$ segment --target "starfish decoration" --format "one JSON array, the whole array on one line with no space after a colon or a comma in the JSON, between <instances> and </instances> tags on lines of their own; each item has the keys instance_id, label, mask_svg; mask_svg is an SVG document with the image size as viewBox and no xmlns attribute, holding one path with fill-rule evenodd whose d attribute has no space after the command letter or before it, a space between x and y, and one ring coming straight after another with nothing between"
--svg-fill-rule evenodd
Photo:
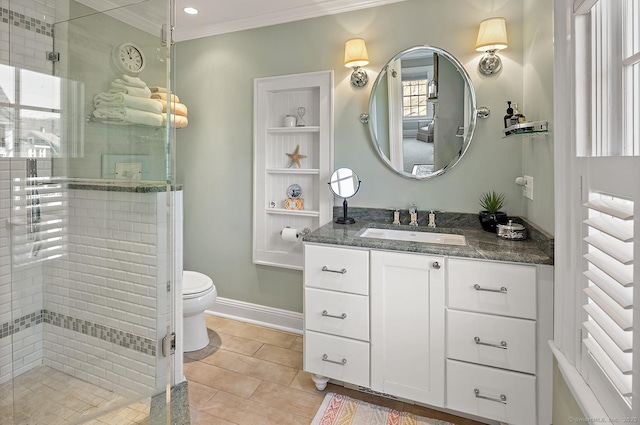
<instances>
[{"instance_id":1,"label":"starfish decoration","mask_svg":"<svg viewBox=\"0 0 640 425\"><path fill-rule=\"evenodd\" d=\"M300 159L307 158L307 156L299 153L299 145L297 145L293 153L286 153L286 154L291 160L289 167L290 169L294 164L294 163L299 167L297 168L301 168L301 166Z\"/></svg>"}]
</instances>

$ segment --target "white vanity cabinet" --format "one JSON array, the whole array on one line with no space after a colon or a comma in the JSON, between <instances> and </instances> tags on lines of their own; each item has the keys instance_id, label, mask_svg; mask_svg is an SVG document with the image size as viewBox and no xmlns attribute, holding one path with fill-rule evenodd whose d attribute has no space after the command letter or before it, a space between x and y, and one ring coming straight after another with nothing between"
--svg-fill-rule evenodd
<instances>
[{"instance_id":1,"label":"white vanity cabinet","mask_svg":"<svg viewBox=\"0 0 640 425\"><path fill-rule=\"evenodd\" d=\"M329 379L360 386L365 389L472 416L518 425L551 424L552 359L546 341L552 338L553 288L553 270L551 266L460 258L320 244L304 243L304 319L304 370L311 373L318 389L324 389Z\"/></svg>"},{"instance_id":2,"label":"white vanity cabinet","mask_svg":"<svg viewBox=\"0 0 640 425\"><path fill-rule=\"evenodd\" d=\"M541 361L552 333L548 318L552 316L552 305L550 282L550 267L467 259L449 258L447 262L447 313L446 407L455 410L506 423L524 425L550 423L550 368Z\"/></svg>"},{"instance_id":3,"label":"white vanity cabinet","mask_svg":"<svg viewBox=\"0 0 640 425\"><path fill-rule=\"evenodd\" d=\"M365 250L304 244L304 319L305 323L303 356L304 370L313 374L313 379L319 390L323 390L330 378L366 387L370 387L369 302L369 251Z\"/></svg>"},{"instance_id":4,"label":"white vanity cabinet","mask_svg":"<svg viewBox=\"0 0 640 425\"><path fill-rule=\"evenodd\" d=\"M444 291L444 257L381 251L370 251L371 269L371 389L380 392L440 407L444 406Z\"/></svg>"}]
</instances>

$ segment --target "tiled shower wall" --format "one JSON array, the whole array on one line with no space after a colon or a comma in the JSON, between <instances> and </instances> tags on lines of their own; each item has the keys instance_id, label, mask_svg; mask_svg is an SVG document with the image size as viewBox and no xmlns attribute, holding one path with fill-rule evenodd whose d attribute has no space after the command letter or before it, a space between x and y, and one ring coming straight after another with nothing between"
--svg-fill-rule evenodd
<instances>
[{"instance_id":1,"label":"tiled shower wall","mask_svg":"<svg viewBox=\"0 0 640 425\"><path fill-rule=\"evenodd\" d=\"M0 158L0 383L43 363L106 388L141 395L165 380L164 360L159 352L159 342L164 335L170 312L169 303L165 298L170 245L167 240L167 192L130 193L74 188L62 190L60 210L54 214L62 218L64 257L46 259L29 251L34 245L27 239L17 258L13 249L17 239L26 237L23 213L11 210L19 201L11 200L14 188L13 178L26 176L26 159ZM65 0L0 0L0 63L52 75L54 65L45 59L45 52L53 50L53 26L56 4L63 4ZM39 176L50 175L51 168L49 160L38 159ZM174 292L176 312L181 312L181 297ZM181 361L175 358L176 376L182 376Z\"/></svg>"},{"instance_id":2,"label":"tiled shower wall","mask_svg":"<svg viewBox=\"0 0 640 425\"><path fill-rule=\"evenodd\" d=\"M156 369L156 360L159 356L157 342L163 335L163 327L158 325L156 317L166 318L168 307L165 300L155 294L166 294L166 210L166 192L152 193L139 193L76 189L68 189L68 256L46 263L44 275L44 309L48 315L45 326L45 364L110 390L142 394L150 392L164 375L162 368Z\"/></svg>"},{"instance_id":3,"label":"tiled shower wall","mask_svg":"<svg viewBox=\"0 0 640 425\"><path fill-rule=\"evenodd\" d=\"M64 183L55 193L57 209L47 208L43 199L41 221L60 219L57 229L63 249L47 259L46 241L41 241L43 250L35 255L33 249L35 242L28 240L24 217L24 203L17 195L25 190L18 182L26 180L26 159L0 159L0 212L5 219L0 231L0 382L4 382L39 365L44 364L84 380L124 395L138 396L151 393L165 383L166 373L159 343L165 333L171 310L170 300L166 296L170 253L167 224L167 192L135 193L67 187ZM50 173L50 161L38 160L38 174L43 177ZM171 192L178 202L177 210L181 210L181 192ZM181 236L177 235L177 248L180 253ZM180 214L175 219L180 233ZM176 370L176 376L181 376L182 370Z\"/></svg>"},{"instance_id":4,"label":"tiled shower wall","mask_svg":"<svg viewBox=\"0 0 640 425\"><path fill-rule=\"evenodd\" d=\"M56 16L56 0L0 0L0 63L52 75L52 63L46 60L45 52L53 50L53 26Z\"/></svg>"},{"instance_id":5,"label":"tiled shower wall","mask_svg":"<svg viewBox=\"0 0 640 425\"><path fill-rule=\"evenodd\" d=\"M12 178L21 178L22 184L26 175L26 159L16 159L0 158L0 383L11 379L13 374L19 374L41 363L43 358L42 319L43 298L42 285L42 263L28 261L25 265L19 262L12 262L12 246L10 227L14 228L14 235L21 236L18 224L25 219L25 210L12 211L11 202ZM53 68L52 63L46 60L45 52L53 50L53 27L56 11L56 0L0 0L0 63L51 75ZM45 169L51 170L50 161L40 161L40 174L46 176Z\"/></svg>"},{"instance_id":6,"label":"tiled shower wall","mask_svg":"<svg viewBox=\"0 0 640 425\"><path fill-rule=\"evenodd\" d=\"M27 170L26 159L18 158L0 159L0 234L0 383L11 379L12 375L19 375L42 363L43 354L42 333L43 283L42 254L38 257L32 249L37 245L38 241L33 240L27 229L27 213L25 193ZM39 174L44 177L51 175L51 160L40 160L39 165Z\"/></svg>"}]
</instances>

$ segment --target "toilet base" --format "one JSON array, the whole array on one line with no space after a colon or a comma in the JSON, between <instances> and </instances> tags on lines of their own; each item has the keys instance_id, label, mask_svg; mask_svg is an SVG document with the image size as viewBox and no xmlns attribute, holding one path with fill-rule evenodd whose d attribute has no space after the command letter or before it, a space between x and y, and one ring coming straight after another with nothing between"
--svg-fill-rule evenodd
<instances>
[{"instance_id":1,"label":"toilet base","mask_svg":"<svg viewBox=\"0 0 640 425\"><path fill-rule=\"evenodd\" d=\"M188 352L197 351L207 346L210 341L203 313L189 316L184 316L183 321L184 334L183 343L183 351Z\"/></svg>"}]
</instances>

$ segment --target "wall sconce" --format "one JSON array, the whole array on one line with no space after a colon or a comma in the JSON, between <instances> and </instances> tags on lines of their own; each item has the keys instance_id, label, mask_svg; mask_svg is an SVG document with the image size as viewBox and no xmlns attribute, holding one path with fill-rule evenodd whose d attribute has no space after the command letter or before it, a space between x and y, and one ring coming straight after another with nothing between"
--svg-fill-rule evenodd
<instances>
[{"instance_id":1,"label":"wall sconce","mask_svg":"<svg viewBox=\"0 0 640 425\"><path fill-rule=\"evenodd\" d=\"M364 39L360 38L353 38L355 39L350 39L345 42L345 51L344 62L345 66L353 68L353 72L351 76L351 85L355 87L364 87L368 82L368 77L366 71L361 68L369 63L368 55Z\"/></svg>"},{"instance_id":2,"label":"wall sconce","mask_svg":"<svg viewBox=\"0 0 640 425\"><path fill-rule=\"evenodd\" d=\"M480 24L476 44L476 51L487 52L481 59L479 65L479 72L485 75L491 75L500 71L502 66L500 58L496 54L497 51L508 47L505 18L499 17L494 17L483 20Z\"/></svg>"}]
</instances>

